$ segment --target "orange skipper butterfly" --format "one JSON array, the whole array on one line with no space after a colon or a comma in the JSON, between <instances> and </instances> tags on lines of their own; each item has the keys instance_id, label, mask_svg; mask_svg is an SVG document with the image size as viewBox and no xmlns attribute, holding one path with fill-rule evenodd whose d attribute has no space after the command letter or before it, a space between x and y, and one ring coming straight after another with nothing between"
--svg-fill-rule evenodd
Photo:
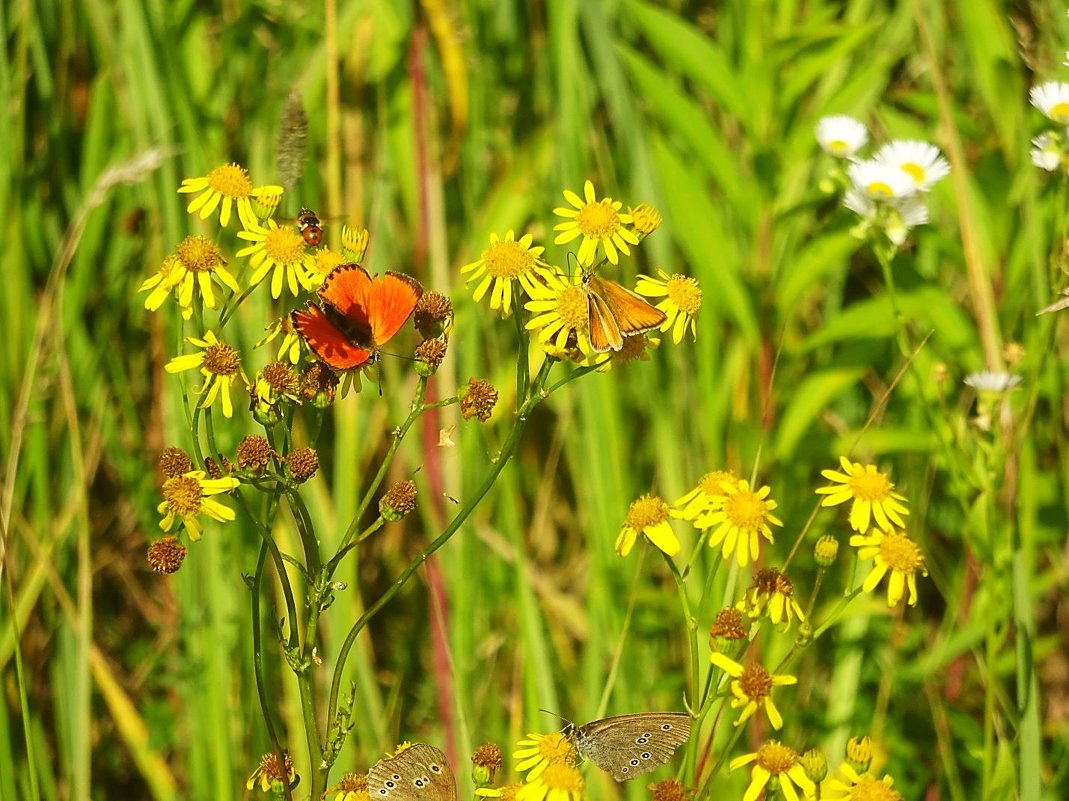
<instances>
[{"instance_id":1,"label":"orange skipper butterfly","mask_svg":"<svg viewBox=\"0 0 1069 801\"><path fill-rule=\"evenodd\" d=\"M319 359L334 369L345 370L358 367L377 358L378 348L394 336L411 315L423 292L422 286L410 276L390 271L383 276L372 277L364 268L354 264L345 264L337 267L329 274L318 291L322 304L308 302L306 309L292 312L293 325Z\"/></svg>"},{"instance_id":2,"label":"orange skipper butterfly","mask_svg":"<svg viewBox=\"0 0 1069 801\"><path fill-rule=\"evenodd\" d=\"M596 352L620 351L624 338L655 329L666 321L666 314L652 305L641 296L610 279L602 278L591 272L584 272L582 280L588 303L588 335L592 349Z\"/></svg>"}]
</instances>

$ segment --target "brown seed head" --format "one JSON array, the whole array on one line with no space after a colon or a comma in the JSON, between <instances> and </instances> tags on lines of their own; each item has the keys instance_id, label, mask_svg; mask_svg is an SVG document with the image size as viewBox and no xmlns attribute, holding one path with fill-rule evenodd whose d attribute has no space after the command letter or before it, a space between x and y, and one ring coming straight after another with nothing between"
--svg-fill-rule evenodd
<instances>
[{"instance_id":1,"label":"brown seed head","mask_svg":"<svg viewBox=\"0 0 1069 801\"><path fill-rule=\"evenodd\" d=\"M218 462L214 457L210 456L205 457L205 471L211 479L216 479L222 478L223 474Z\"/></svg>"},{"instance_id":2,"label":"brown seed head","mask_svg":"<svg viewBox=\"0 0 1069 801\"><path fill-rule=\"evenodd\" d=\"M337 374L322 362L316 361L304 370L300 378L300 393L308 401L313 402L322 407L329 405L333 402L339 381Z\"/></svg>"},{"instance_id":3,"label":"brown seed head","mask_svg":"<svg viewBox=\"0 0 1069 801\"><path fill-rule=\"evenodd\" d=\"M290 364L276 361L268 364L263 369L262 374L264 379L274 392L280 395L291 396L296 395L299 387L299 378L296 372Z\"/></svg>"},{"instance_id":4,"label":"brown seed head","mask_svg":"<svg viewBox=\"0 0 1069 801\"><path fill-rule=\"evenodd\" d=\"M496 773L501 767L503 763L501 748L493 743L484 743L476 748L472 755L473 771L473 779L476 785L483 786L493 783Z\"/></svg>"},{"instance_id":5,"label":"brown seed head","mask_svg":"<svg viewBox=\"0 0 1069 801\"><path fill-rule=\"evenodd\" d=\"M789 598L793 597L794 590L793 583L784 573L774 568L762 568L755 576L750 587L751 592L755 591L760 596L770 596L774 594L779 594Z\"/></svg>"},{"instance_id":6,"label":"brown seed head","mask_svg":"<svg viewBox=\"0 0 1069 801\"><path fill-rule=\"evenodd\" d=\"M415 509L417 493L415 485L411 480L403 480L395 484L384 494L379 503L379 511L383 518L390 522L395 522L401 519Z\"/></svg>"},{"instance_id":7,"label":"brown seed head","mask_svg":"<svg viewBox=\"0 0 1069 801\"><path fill-rule=\"evenodd\" d=\"M179 569L187 553L187 549L173 536L167 535L152 543L148 548L147 559L149 564L155 572L163 574L173 574Z\"/></svg>"},{"instance_id":8,"label":"brown seed head","mask_svg":"<svg viewBox=\"0 0 1069 801\"><path fill-rule=\"evenodd\" d=\"M435 291L428 291L421 296L415 307L413 317L414 325L424 336L429 338L441 333L443 326L453 316L453 308L450 300L444 295Z\"/></svg>"},{"instance_id":9,"label":"brown seed head","mask_svg":"<svg viewBox=\"0 0 1069 801\"><path fill-rule=\"evenodd\" d=\"M219 342L204 349L203 367L207 372L215 376L226 377L233 375L240 369L240 357L235 349L225 343Z\"/></svg>"},{"instance_id":10,"label":"brown seed head","mask_svg":"<svg viewBox=\"0 0 1069 801\"><path fill-rule=\"evenodd\" d=\"M262 473L269 465L275 454L266 438L258 435L251 435L242 439L237 447L235 456L239 469L248 470L254 473Z\"/></svg>"},{"instance_id":11,"label":"brown seed head","mask_svg":"<svg viewBox=\"0 0 1069 801\"><path fill-rule=\"evenodd\" d=\"M719 611L710 629L710 638L733 641L745 639L749 630L749 625L744 613L734 608L727 608Z\"/></svg>"},{"instance_id":12,"label":"brown seed head","mask_svg":"<svg viewBox=\"0 0 1069 801\"><path fill-rule=\"evenodd\" d=\"M415 348L415 356L419 363L425 366L428 375L433 375L438 369L447 353L447 342L441 338L436 337L424 340Z\"/></svg>"},{"instance_id":13,"label":"brown seed head","mask_svg":"<svg viewBox=\"0 0 1069 801\"><path fill-rule=\"evenodd\" d=\"M460 406L463 418L469 420L477 415L481 422L487 421L490 417L498 399L498 393L487 379L470 378L467 386L462 388L460 392Z\"/></svg>"},{"instance_id":14,"label":"brown seed head","mask_svg":"<svg viewBox=\"0 0 1069 801\"><path fill-rule=\"evenodd\" d=\"M651 783L647 786L652 795L651 801L690 801L694 793L693 789L688 787L682 783L675 780L670 779Z\"/></svg>"},{"instance_id":15,"label":"brown seed head","mask_svg":"<svg viewBox=\"0 0 1069 801\"><path fill-rule=\"evenodd\" d=\"M173 478L184 474L193 470L191 459L183 449L176 447L167 447L161 454L158 461L159 467L165 478Z\"/></svg>"},{"instance_id":16,"label":"brown seed head","mask_svg":"<svg viewBox=\"0 0 1069 801\"><path fill-rule=\"evenodd\" d=\"M287 457L287 468L290 475L297 483L302 483L310 479L316 474L319 464L317 452L312 448L304 447L293 450Z\"/></svg>"}]
</instances>

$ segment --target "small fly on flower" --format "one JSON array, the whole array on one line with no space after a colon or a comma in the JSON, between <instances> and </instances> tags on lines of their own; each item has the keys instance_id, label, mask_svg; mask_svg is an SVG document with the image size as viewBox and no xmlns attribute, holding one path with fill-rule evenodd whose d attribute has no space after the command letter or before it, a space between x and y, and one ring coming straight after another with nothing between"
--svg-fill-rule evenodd
<instances>
[{"instance_id":1,"label":"small fly on flower","mask_svg":"<svg viewBox=\"0 0 1069 801\"><path fill-rule=\"evenodd\" d=\"M307 208L302 208L297 217L297 226L299 231L307 244L311 247L317 247L321 242L323 237L323 233L320 221L315 212Z\"/></svg>"}]
</instances>

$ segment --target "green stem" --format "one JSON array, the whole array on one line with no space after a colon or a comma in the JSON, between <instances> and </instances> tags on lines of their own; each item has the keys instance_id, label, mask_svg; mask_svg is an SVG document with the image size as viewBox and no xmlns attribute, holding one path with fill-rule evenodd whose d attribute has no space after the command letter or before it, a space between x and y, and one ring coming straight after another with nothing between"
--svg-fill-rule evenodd
<instances>
[{"instance_id":1,"label":"green stem","mask_svg":"<svg viewBox=\"0 0 1069 801\"><path fill-rule=\"evenodd\" d=\"M245 299L254 291L258 284L253 284L245 289L236 299L232 305L228 307L224 307L221 313L218 329L221 331L229 321Z\"/></svg>"}]
</instances>

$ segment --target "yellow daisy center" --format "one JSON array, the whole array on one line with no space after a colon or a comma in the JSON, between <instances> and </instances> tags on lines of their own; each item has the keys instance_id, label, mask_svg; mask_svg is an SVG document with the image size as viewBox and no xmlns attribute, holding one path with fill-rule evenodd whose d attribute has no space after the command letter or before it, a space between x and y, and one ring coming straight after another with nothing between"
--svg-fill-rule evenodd
<instances>
[{"instance_id":1,"label":"yellow daisy center","mask_svg":"<svg viewBox=\"0 0 1069 801\"><path fill-rule=\"evenodd\" d=\"M769 695L772 687L772 676L765 668L753 662L745 668L742 674L738 679L740 690L752 701L759 701Z\"/></svg>"},{"instance_id":2,"label":"yellow daisy center","mask_svg":"<svg viewBox=\"0 0 1069 801\"><path fill-rule=\"evenodd\" d=\"M690 277L676 274L670 277L666 283L667 296L671 302L687 315L694 315L699 311L702 301L702 292L696 280Z\"/></svg>"},{"instance_id":3,"label":"yellow daisy center","mask_svg":"<svg viewBox=\"0 0 1069 801\"><path fill-rule=\"evenodd\" d=\"M335 268L345 262L345 257L341 254L328 248L321 248L316 250L314 262L313 266L316 273L325 277Z\"/></svg>"},{"instance_id":4,"label":"yellow daisy center","mask_svg":"<svg viewBox=\"0 0 1069 801\"><path fill-rule=\"evenodd\" d=\"M827 143L827 148L834 153L841 153L847 151L850 147L848 143L842 140L832 140Z\"/></svg>"},{"instance_id":5,"label":"yellow daisy center","mask_svg":"<svg viewBox=\"0 0 1069 801\"><path fill-rule=\"evenodd\" d=\"M870 472L863 469L851 476L848 485L854 498L874 502L881 502L888 499L893 485L889 480L886 475L880 472Z\"/></svg>"},{"instance_id":6,"label":"yellow daisy center","mask_svg":"<svg viewBox=\"0 0 1069 801\"><path fill-rule=\"evenodd\" d=\"M912 573L923 566L923 556L918 546L904 534L893 532L885 534L879 546L880 557L892 570L903 573Z\"/></svg>"},{"instance_id":7,"label":"yellow daisy center","mask_svg":"<svg viewBox=\"0 0 1069 801\"><path fill-rule=\"evenodd\" d=\"M199 512L201 506L202 488L197 478L183 475L168 479L163 486L162 494L169 509L182 517L190 516Z\"/></svg>"},{"instance_id":8,"label":"yellow daisy center","mask_svg":"<svg viewBox=\"0 0 1069 801\"><path fill-rule=\"evenodd\" d=\"M299 263L303 260L305 253L305 242L303 238L294 228L287 226L269 230L264 239L264 249L268 258L275 263L285 265L291 265Z\"/></svg>"},{"instance_id":9,"label":"yellow daisy center","mask_svg":"<svg viewBox=\"0 0 1069 801\"><path fill-rule=\"evenodd\" d=\"M646 353L648 341L645 336L640 335L624 336L621 350L613 353L613 362L625 362L640 358Z\"/></svg>"},{"instance_id":10,"label":"yellow daisy center","mask_svg":"<svg viewBox=\"0 0 1069 801\"><path fill-rule=\"evenodd\" d=\"M535 265L535 256L518 242L510 240L500 240L491 244L482 254L482 258L488 272L495 277L514 279L531 271Z\"/></svg>"},{"instance_id":11,"label":"yellow daisy center","mask_svg":"<svg viewBox=\"0 0 1069 801\"><path fill-rule=\"evenodd\" d=\"M235 199L249 196L253 188L252 183L245 169L235 164L229 164L213 169L207 177L209 185L218 193Z\"/></svg>"},{"instance_id":12,"label":"yellow daisy center","mask_svg":"<svg viewBox=\"0 0 1069 801\"><path fill-rule=\"evenodd\" d=\"M925 171L921 165L914 163L905 163L900 165L900 168L909 175L917 183L922 183L925 178Z\"/></svg>"},{"instance_id":13,"label":"yellow daisy center","mask_svg":"<svg viewBox=\"0 0 1069 801\"><path fill-rule=\"evenodd\" d=\"M210 272L222 263L222 257L220 249L215 243L203 236L197 235L185 237L176 249L176 257L190 272Z\"/></svg>"},{"instance_id":14,"label":"yellow daisy center","mask_svg":"<svg viewBox=\"0 0 1069 801\"><path fill-rule=\"evenodd\" d=\"M598 240L608 238L620 228L620 220L618 214L608 199L603 199L592 203L587 203L580 209L576 219L577 224L581 232L588 238Z\"/></svg>"},{"instance_id":15,"label":"yellow daisy center","mask_svg":"<svg viewBox=\"0 0 1069 801\"><path fill-rule=\"evenodd\" d=\"M580 287L570 286L565 289L558 297L556 305L556 312L566 326L578 330L585 330L587 326L588 314L588 301L586 295Z\"/></svg>"},{"instance_id":16,"label":"yellow daisy center","mask_svg":"<svg viewBox=\"0 0 1069 801\"><path fill-rule=\"evenodd\" d=\"M575 747L566 736L558 732L543 737L539 742L539 755L546 761L552 764L572 764L576 757Z\"/></svg>"},{"instance_id":17,"label":"yellow daisy center","mask_svg":"<svg viewBox=\"0 0 1069 801\"><path fill-rule=\"evenodd\" d=\"M547 787L551 791L579 794L584 790L584 781L580 773L574 768L567 764L561 763L554 763L549 765L541 775L540 779Z\"/></svg>"},{"instance_id":18,"label":"yellow daisy center","mask_svg":"<svg viewBox=\"0 0 1069 801\"><path fill-rule=\"evenodd\" d=\"M798 759L797 752L775 740L771 740L765 743L757 752L757 764L773 775L783 774L790 770L796 763Z\"/></svg>"},{"instance_id":19,"label":"yellow daisy center","mask_svg":"<svg viewBox=\"0 0 1069 801\"><path fill-rule=\"evenodd\" d=\"M669 519L669 506L664 500L656 496L645 494L630 505L626 518L625 524L637 531L641 531L663 523Z\"/></svg>"},{"instance_id":20,"label":"yellow daisy center","mask_svg":"<svg viewBox=\"0 0 1069 801\"><path fill-rule=\"evenodd\" d=\"M724 511L727 519L738 529L745 532L759 531L766 520L767 514L765 502L754 493L750 491L740 491L727 497L724 506Z\"/></svg>"},{"instance_id":21,"label":"yellow daisy center","mask_svg":"<svg viewBox=\"0 0 1069 801\"><path fill-rule=\"evenodd\" d=\"M1052 120L1059 123L1063 123L1069 120L1069 103L1065 102L1060 102L1051 107L1049 114Z\"/></svg>"},{"instance_id":22,"label":"yellow daisy center","mask_svg":"<svg viewBox=\"0 0 1069 801\"><path fill-rule=\"evenodd\" d=\"M240 363L238 354L235 349L223 343L215 343L204 350L203 368L210 373L220 376L230 376L237 372Z\"/></svg>"},{"instance_id":23,"label":"yellow daisy center","mask_svg":"<svg viewBox=\"0 0 1069 801\"><path fill-rule=\"evenodd\" d=\"M868 777L864 777L854 786L850 797L852 801L901 801L902 796L889 785L883 781L878 780Z\"/></svg>"},{"instance_id":24,"label":"yellow daisy center","mask_svg":"<svg viewBox=\"0 0 1069 801\"><path fill-rule=\"evenodd\" d=\"M722 482L727 482L734 485L735 477L731 472L718 470L707 473L703 475L699 482L700 489L703 494L709 496L723 496L727 494L722 486Z\"/></svg>"},{"instance_id":25,"label":"yellow daisy center","mask_svg":"<svg viewBox=\"0 0 1069 801\"><path fill-rule=\"evenodd\" d=\"M890 198L894 197L894 190L887 184L883 182L875 181L867 185L866 189L869 195L875 198Z\"/></svg>"}]
</instances>

